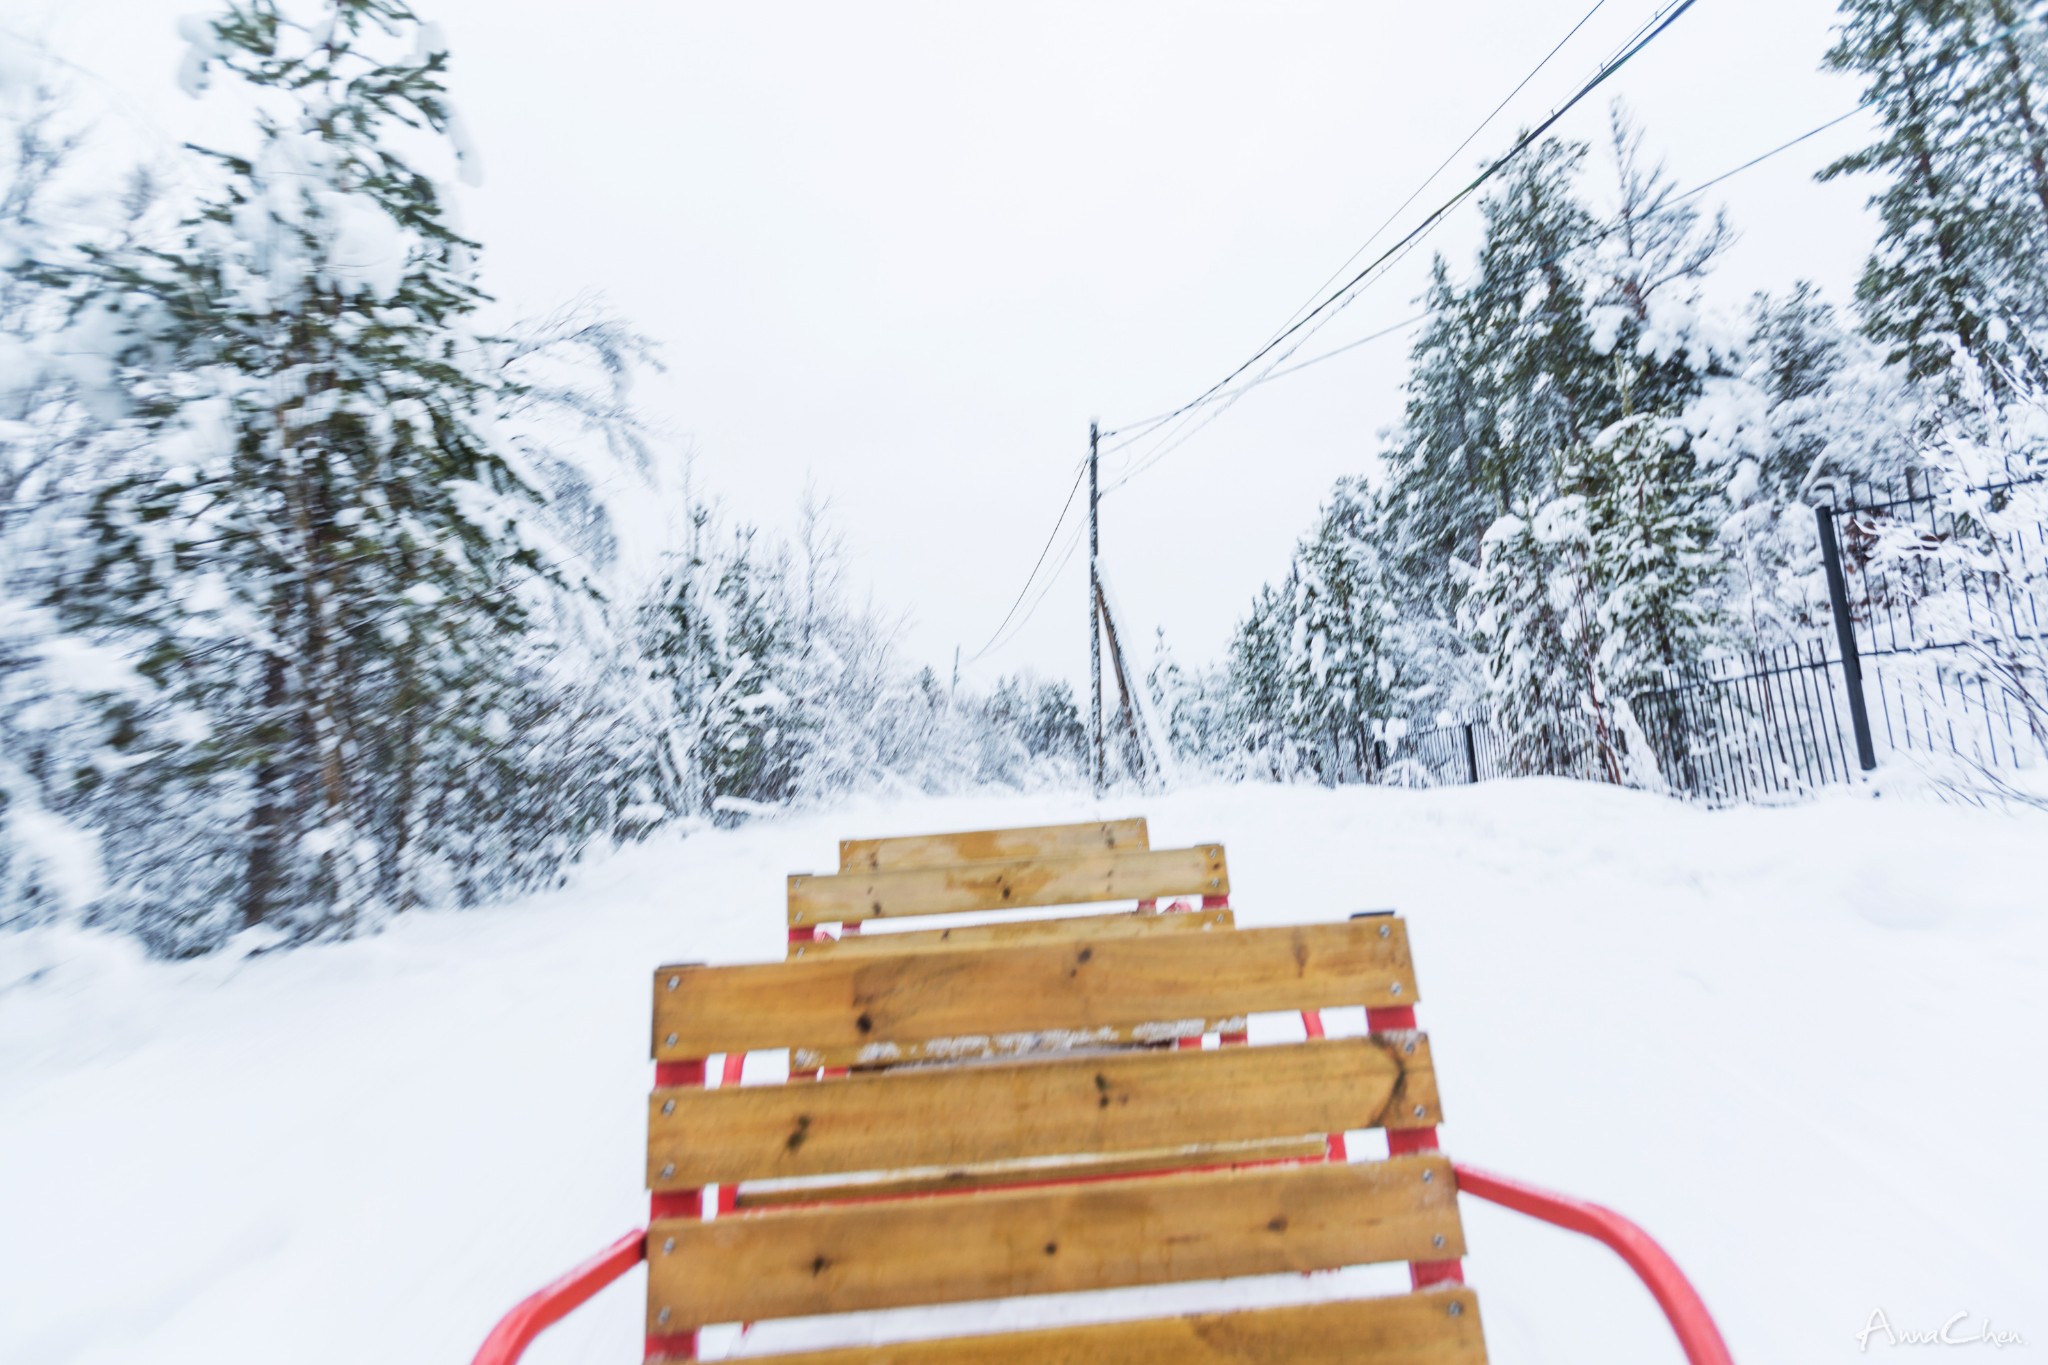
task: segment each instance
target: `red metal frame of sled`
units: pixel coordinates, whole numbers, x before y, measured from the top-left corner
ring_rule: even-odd
[[[1729,1350],[1700,1296],[1670,1256],[1639,1226],[1609,1208],[1545,1191],[1454,1162],[1459,1191],[1598,1240],[1614,1250],[1649,1288],[1674,1330],[1690,1365],[1733,1365]]]
[[[1600,1241],[1616,1252],[1648,1287],[1671,1324],[1690,1365],[1733,1365],[1727,1346],[1699,1295],[1667,1253],[1639,1226],[1608,1208],[1545,1191],[1454,1162],[1459,1192],[1503,1206]],[[645,1258],[645,1231],[636,1231],[620,1239],[596,1257],[519,1303],[493,1330],[474,1359],[473,1365],[515,1365],[532,1339]],[[648,1359],[692,1359],[664,1353]]]
[[[514,1365],[529,1344],[544,1331],[636,1265],[645,1257],[645,1231],[638,1230],[617,1240],[603,1252],[520,1302],[495,1326],[474,1358],[474,1365]]]

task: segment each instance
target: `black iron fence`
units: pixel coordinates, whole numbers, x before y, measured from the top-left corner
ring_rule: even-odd
[[[1754,654],[1718,658],[1629,697],[1599,728],[1581,720],[1562,728],[1568,742],[1512,746],[1494,719],[1482,715],[1390,734],[1376,746],[1378,780],[1436,785],[1540,773],[1656,785],[1716,804],[1783,799],[1851,779],[1895,754],[1942,755],[1990,773],[2048,764],[2048,645],[2048,525],[2032,518],[1997,531],[1999,554],[1963,556],[1941,552],[1959,537],[1987,545],[1987,530],[1922,480],[1915,487],[1863,487],[1815,513],[1831,616],[1814,638]],[[1987,508],[2041,483],[2036,478],[1970,489]]]

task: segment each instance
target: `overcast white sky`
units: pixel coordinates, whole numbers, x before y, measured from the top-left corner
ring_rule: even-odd
[[[539,313],[592,288],[662,342],[670,373],[641,393],[645,404],[695,442],[699,474],[738,514],[783,528],[808,475],[833,499],[858,586],[911,615],[907,645],[944,672],[957,643],[970,656],[989,639],[1044,541],[1096,416],[1109,428],[1176,405],[1233,367],[1269,336],[1585,12],[1592,0],[1448,0],[1444,3],[697,4],[655,0],[415,0],[449,35],[455,94],[483,155],[485,181],[461,200],[465,226],[485,243],[487,283],[514,312]],[[1335,478],[1371,469],[1377,433],[1399,414],[1406,336],[1390,337],[1263,388],[1103,504],[1104,568],[1145,660],[1158,625],[1185,659],[1214,657],[1257,585],[1277,575]],[[1830,37],[1831,0],[1703,0],[1559,130],[1599,142],[1611,93],[1631,103],[1682,184],[1701,182],[1854,106],[1856,87],[1817,69]],[[1716,285],[1728,302],[1806,276],[1845,301],[1874,232],[1860,184],[1815,185],[1810,172],[1863,137],[1855,119],[1716,190],[1742,234]],[[208,135],[207,110],[177,92],[175,19],[196,0],[0,0],[6,24],[103,77],[127,125],[168,141]],[[1576,86],[1658,7],[1655,0],[1610,1],[1387,237],[1392,240]],[[1085,680],[1085,546],[1015,641],[964,672],[977,682],[1020,666]],[[1304,358],[1412,315],[1426,252],[1364,295],[1301,352]],[[1468,271],[1478,213],[1466,206],[1431,241]]]

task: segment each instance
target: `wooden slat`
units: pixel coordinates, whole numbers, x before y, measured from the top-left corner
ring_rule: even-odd
[[[1327,1136],[1318,1135],[1267,1141],[1178,1147],[1114,1156],[1086,1156],[1052,1163],[1015,1162],[945,1169],[856,1181],[824,1180],[741,1186],[735,1197],[739,1208],[764,1208],[916,1194],[974,1191],[1003,1186],[1037,1185],[1110,1176],[1322,1159],[1327,1153]]]
[[[792,960],[851,954],[875,955],[896,952],[934,951],[1106,937],[1128,937],[1159,933],[1182,933],[1234,928],[1234,915],[1230,909],[1164,912],[1129,912],[1039,920],[1004,922],[895,933],[865,933],[839,939],[822,938],[790,943],[787,956]]]
[[[674,1333],[712,1322],[742,1321],[1132,1285],[1321,1269],[1377,1261],[1456,1258],[1465,1254],[1450,1163],[1430,1153],[1359,1165],[1325,1164],[1220,1173],[1199,1173],[972,1195],[971,1200],[907,1199],[737,1215],[711,1220],[656,1220],[649,1230],[649,1330]]]
[[[1183,849],[1106,852],[1069,857],[985,862],[892,871],[860,871],[836,875],[795,874],[788,878],[788,924],[793,927],[884,918],[1196,895],[1226,896],[1230,890],[1223,846],[1214,843]]]
[[[1412,1004],[1417,1000],[1404,921],[1392,916],[1330,924],[991,948],[970,952],[845,956],[772,964],[720,967],[663,967],[654,977],[654,1055],[660,1062],[775,1048],[875,1048],[874,1061],[902,1057],[914,1046],[934,1056],[1005,1050],[1006,1040],[1043,1041],[1048,1031],[1081,1039],[1123,1026],[1154,1025],[1165,1036],[1202,1031],[1251,1012]]]
[[[1355,1300],[819,1351],[761,1357],[764,1365],[1485,1365],[1486,1357],[1475,1292],[1461,1286],[1377,1299]]]
[[[1395,1095],[1405,1058],[1398,1044],[1368,1037],[1269,1046],[1130,1053],[980,1066],[915,1069],[808,1084],[658,1089],[650,1096],[648,1177],[651,1190],[679,1189],[759,1179],[929,1167],[973,1166],[1031,1158],[1141,1152],[1184,1144],[1212,1144],[1380,1127]]]
[[[1071,856],[1087,852],[1143,850],[1148,847],[1147,823],[1143,817],[1108,821],[878,838],[841,840],[839,846],[839,871],[895,870],[985,861]]]

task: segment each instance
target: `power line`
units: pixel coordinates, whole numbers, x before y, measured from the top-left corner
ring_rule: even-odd
[[[1071,509],[1087,466],[1085,461],[1078,465],[1074,482],[1050,533],[1020,591],[1003,619],[984,646],[966,662],[973,663],[986,655],[994,646],[996,641],[1015,614],[1027,594]]]
[[[1444,217],[1536,141],[1590,93],[1604,83],[1677,21],[1698,0],[1678,0],[1664,17],[1617,56],[1604,63],[1588,81],[1540,123],[1517,139],[1513,146],[1348,281],[1196,397],[1164,416],[1169,421],[1211,401],[1226,387],[1296,333],[1333,307],[1379,268],[1431,231]]]
[[[1078,525],[1068,537],[1064,550],[1045,579],[1037,595],[1009,633],[999,641],[992,639],[990,645],[974,657],[978,659],[989,653],[1006,647],[1016,639],[1058,582],[1061,573],[1072,559],[1082,540],[1084,528]]]
[[[1376,241],[1399,217],[1471,144],[1595,15],[1607,0],[1595,0],[1594,4],[1523,77],[1443,160],[1387,217],[1345,261],[1311,292],[1309,298],[1296,308],[1283,327],[1292,323]]]
[[[1405,330],[1431,316],[1426,311],[1285,368],[1272,370],[1215,396],[1232,401],[1271,380],[1285,377],[1382,338]],[[1688,200],[1859,115],[1868,106],[1861,104],[1672,197],[1672,204]],[[1530,264],[1516,278],[1554,264],[1573,254],[1595,244],[1619,230],[1619,225],[1609,225],[1555,254]],[[1104,490],[1104,496],[1122,487],[1194,435],[1198,427],[1152,453]]]

